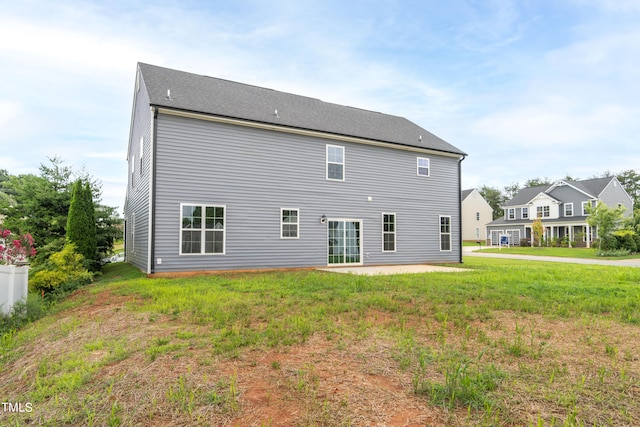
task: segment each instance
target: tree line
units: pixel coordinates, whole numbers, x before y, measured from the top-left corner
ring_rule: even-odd
[[[58,157],[48,159],[49,163],[40,165],[38,174],[28,174],[12,175],[6,170],[0,170],[0,224],[2,228],[9,229],[18,234],[29,234],[33,237],[37,251],[36,256],[30,260],[34,278],[40,270],[61,271],[60,265],[54,263],[58,261],[66,267],[74,263],[74,268],[94,273],[100,270],[100,259],[112,254],[116,240],[122,239],[122,220],[117,213],[117,208],[101,204],[101,183],[85,170],[75,171]]]
[[[521,187],[518,182],[506,186],[501,189],[484,185],[478,190],[493,209],[493,220],[504,217],[503,205],[517,194],[522,188],[526,188],[538,186],[549,186],[554,184],[557,180],[552,180],[547,177],[543,178],[536,178],[528,179]],[[640,173],[634,170],[626,170],[615,175],[625,190],[633,200],[635,209],[640,208]],[[615,176],[609,170],[599,175],[595,175],[587,179],[605,178]],[[578,181],[582,179],[567,175],[560,180],[569,181]]]

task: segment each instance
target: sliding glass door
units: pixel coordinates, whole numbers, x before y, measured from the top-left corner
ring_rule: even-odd
[[[328,265],[334,265],[361,264],[361,221],[347,220],[328,220]]]

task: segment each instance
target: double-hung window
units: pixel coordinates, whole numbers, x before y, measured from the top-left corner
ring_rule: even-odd
[[[584,216],[588,216],[588,208],[589,202],[582,202],[582,215]]]
[[[515,220],[516,216],[516,212],[515,208],[509,208],[508,211],[508,220]]]
[[[396,252],[396,213],[382,213],[383,231],[383,252]]]
[[[430,160],[429,158],[417,157],[417,175],[420,176],[424,176],[429,177],[430,175]]]
[[[440,216],[440,251],[451,251],[451,216]]]
[[[180,247],[180,254],[225,254],[225,216],[226,210],[225,206],[181,204],[181,224]]]
[[[139,167],[139,171],[140,175],[142,175],[143,167],[144,146],[144,137],[141,137],[140,140],[140,144],[139,163],[140,163]]]
[[[281,211],[281,239],[295,239],[299,238],[299,209],[286,209],[282,208]]]
[[[529,217],[529,208],[527,207],[523,207],[521,211],[522,219],[528,219]]]
[[[573,203],[565,203],[564,206],[564,215],[565,217],[569,217],[573,216]]]
[[[550,217],[550,208],[547,204],[546,206],[538,206],[537,209],[537,217],[539,218],[546,217]]]
[[[345,157],[345,151],[344,147],[340,146],[330,145],[326,145],[326,160],[327,164],[326,169],[326,179],[329,180],[344,181]]]

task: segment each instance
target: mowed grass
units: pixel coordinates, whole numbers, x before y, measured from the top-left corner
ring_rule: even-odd
[[[500,247],[485,247],[479,252],[525,255],[563,257],[593,259],[604,259],[619,260],[640,258],[640,255],[635,254],[617,257],[604,257],[598,256],[595,249],[591,248],[575,248],[553,247],[540,247],[518,246]]]
[[[464,273],[434,273],[368,277],[321,272],[285,272],[204,276],[173,279],[148,279],[124,263],[110,266],[101,281],[84,289],[59,306],[57,312],[20,331],[0,337],[0,398],[7,402],[32,403],[33,412],[0,412],[0,425],[401,425],[412,422],[422,425],[531,425],[536,426],[639,425],[640,417],[640,269],[533,262],[468,257]]]

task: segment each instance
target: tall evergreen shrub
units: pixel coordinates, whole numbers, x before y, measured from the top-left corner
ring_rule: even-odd
[[[77,252],[84,257],[86,266],[90,271],[97,271],[99,264],[97,261],[97,245],[95,215],[95,209],[89,184],[83,185],[83,181],[79,179],[73,185],[71,201],[67,221],[66,238],[67,242],[74,245]]]

